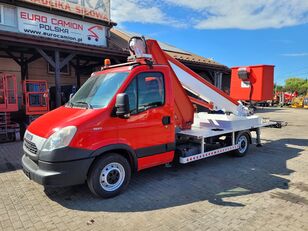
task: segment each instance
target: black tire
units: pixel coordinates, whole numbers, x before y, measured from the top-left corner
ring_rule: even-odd
[[[232,153],[233,155],[237,157],[241,157],[245,156],[249,149],[250,141],[250,136],[247,132],[243,132],[238,134],[235,140],[235,143],[240,145],[239,149],[234,150]]]
[[[93,194],[99,197],[105,198],[109,198],[114,197],[118,195],[124,191],[127,187],[130,181],[131,175],[131,166],[126,158],[116,153],[108,153],[110,154],[105,154],[101,158],[97,159],[90,169],[87,179],[87,183],[90,190]]]

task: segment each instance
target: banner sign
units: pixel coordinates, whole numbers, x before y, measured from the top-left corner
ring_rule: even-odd
[[[64,11],[89,17],[101,20],[108,21],[110,20],[110,0],[21,0],[21,1],[30,3],[43,6],[46,7]]]
[[[19,32],[35,36],[46,37],[52,39],[57,39],[67,41],[99,46],[106,46],[106,29],[104,26],[81,21],[54,15],[37,11],[19,7],[17,12],[18,16],[18,28]]]

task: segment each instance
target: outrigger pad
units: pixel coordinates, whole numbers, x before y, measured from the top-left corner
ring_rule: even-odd
[[[289,124],[285,121],[280,121],[270,120],[270,122],[272,122],[276,123],[269,126],[267,127],[277,128],[281,128],[286,126]]]

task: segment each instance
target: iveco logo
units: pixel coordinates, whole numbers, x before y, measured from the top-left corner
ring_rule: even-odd
[[[27,140],[32,141],[33,137],[34,136],[28,133],[26,133],[25,137]]]

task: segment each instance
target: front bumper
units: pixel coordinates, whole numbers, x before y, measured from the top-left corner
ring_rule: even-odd
[[[49,186],[69,186],[73,185],[82,184],[86,181],[88,171],[94,159],[95,158],[88,158],[84,159],[61,162],[48,162],[39,160],[37,161],[31,159],[28,155],[24,154],[22,158],[22,162],[23,170],[26,176],[30,179],[42,185]]]

